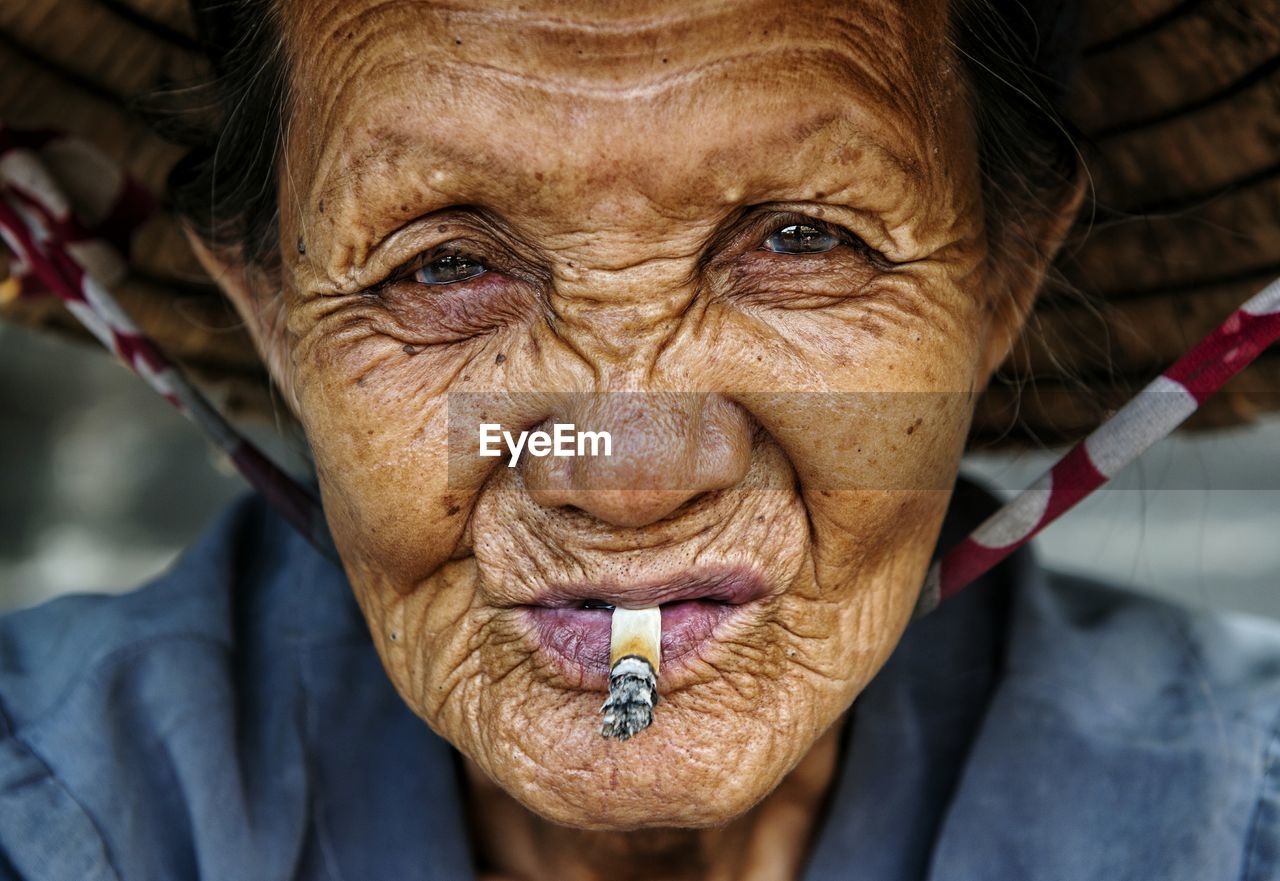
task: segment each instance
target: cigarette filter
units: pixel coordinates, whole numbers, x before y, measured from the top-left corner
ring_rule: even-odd
[[[602,708],[604,716],[601,734],[607,738],[612,737],[625,741],[652,724],[654,706],[658,700],[656,682],[660,661],[661,631],[661,613],[658,607],[638,610],[616,607],[612,614],[609,695]]]

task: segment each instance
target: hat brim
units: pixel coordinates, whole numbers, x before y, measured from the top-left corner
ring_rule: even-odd
[[[1079,437],[1280,271],[1280,1],[1149,0],[1124,4],[1085,0],[1086,40],[1068,114],[1080,128],[1093,193],[1020,342],[980,404],[973,432],[978,443],[1019,440],[1052,443]],[[0,119],[20,126],[56,129],[86,137],[154,192],[161,192],[166,174],[183,149],[159,136],[140,109],[138,99],[167,84],[192,82],[204,73],[184,3],[171,0],[37,0],[0,5]],[[266,373],[235,315],[193,258],[173,216],[163,212],[140,230],[120,299],[142,328],[170,353],[219,388],[218,397],[249,411],[269,403]],[[1280,352],[1269,352],[1233,381],[1192,419],[1191,426],[1225,426],[1280,407]],[[54,302],[11,298],[0,307],[6,318],[71,331],[76,323]]]

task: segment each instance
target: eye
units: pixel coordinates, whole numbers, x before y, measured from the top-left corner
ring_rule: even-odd
[[[417,282],[428,285],[446,285],[475,278],[489,271],[487,266],[479,260],[463,254],[447,254],[436,258],[415,272],[413,277]]]
[[[828,252],[842,243],[840,238],[827,230],[804,224],[789,224],[775,231],[765,240],[763,248],[776,253],[787,254],[810,254]]]

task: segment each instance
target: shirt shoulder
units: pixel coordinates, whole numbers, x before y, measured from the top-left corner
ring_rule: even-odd
[[[287,636],[302,599],[319,606],[323,585],[306,583],[313,560],[298,549],[299,540],[253,496],[233,505],[166,573],[126,595],[74,595],[0,618],[0,864],[25,879],[229,877],[200,864],[242,851],[253,829],[275,830],[278,842],[293,839],[303,795],[281,790],[302,787],[295,774],[263,775],[257,766],[297,758],[299,738],[291,735],[301,698]],[[213,807],[251,804],[272,804],[276,815],[254,818],[228,807],[205,816]]]
[[[223,514],[210,531],[166,572],[134,590],[116,595],[83,593],[63,596],[35,607],[0,616],[0,703],[12,728],[22,729],[56,708],[83,678],[121,659],[122,653],[137,653],[162,642],[190,640],[224,648],[230,646],[230,598],[225,586],[232,581],[241,534],[246,531],[246,512],[239,506]]]
[[[1038,571],[1021,580],[1013,597],[1001,673],[948,813],[938,856],[941,877],[1020,877],[1142,879],[1274,879],[1280,876],[1280,627],[1273,621],[1214,610],[1189,608],[1081,578]],[[1010,829],[1000,818],[1022,818]]]
[[[1236,725],[1265,735],[1274,732],[1280,717],[1280,622],[1246,614],[1207,608],[1194,608],[1080,577],[1048,572],[1019,595],[1014,614],[1008,656],[1007,683],[1031,692],[1050,686],[1054,704],[1068,709],[1076,698],[1094,717],[1095,728],[1112,722],[1121,728],[1140,727],[1169,733],[1195,723]]]

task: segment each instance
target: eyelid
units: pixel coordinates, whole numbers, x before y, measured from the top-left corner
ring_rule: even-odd
[[[407,224],[380,242],[371,257],[364,262],[349,285],[342,285],[335,292],[341,291],[373,293],[388,285],[403,281],[432,259],[448,253],[463,253],[485,264],[491,271],[531,284],[544,285],[550,277],[543,254],[505,221],[481,206],[458,205],[426,214]]]

